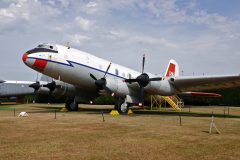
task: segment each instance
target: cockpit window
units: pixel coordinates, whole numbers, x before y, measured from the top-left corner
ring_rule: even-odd
[[[41,44],[36,47],[38,48],[43,48],[56,50],[56,46],[48,44]]]
[[[47,52],[58,53],[56,46],[47,44],[41,44],[39,45],[35,48],[27,52],[28,54],[40,52]]]

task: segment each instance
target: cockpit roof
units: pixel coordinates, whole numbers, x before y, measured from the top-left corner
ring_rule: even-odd
[[[49,44],[40,44],[36,47],[39,48],[44,48],[53,50],[57,51],[57,49],[55,45]]]
[[[40,52],[47,52],[58,53],[57,48],[55,45],[49,44],[39,44],[37,47],[31,50],[27,51],[28,55],[29,54]]]

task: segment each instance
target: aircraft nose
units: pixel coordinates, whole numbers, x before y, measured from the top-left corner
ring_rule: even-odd
[[[22,57],[23,62],[27,62],[26,61],[28,57],[28,54],[26,53],[24,53]]]

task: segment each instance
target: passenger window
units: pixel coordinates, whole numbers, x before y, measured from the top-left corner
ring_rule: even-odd
[[[115,69],[115,74],[118,75],[119,75],[119,73],[118,69]]]
[[[125,73],[122,73],[122,76],[125,77]]]

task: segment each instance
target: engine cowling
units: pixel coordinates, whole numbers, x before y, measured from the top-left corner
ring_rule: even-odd
[[[78,90],[74,85],[70,84],[60,81],[56,80],[55,83],[56,81],[56,86],[57,86],[52,93],[54,97],[55,96],[61,96],[74,97],[76,94]],[[49,88],[45,87],[44,88],[43,86],[39,88],[38,93],[42,94],[46,94],[46,96],[49,92]]]
[[[176,90],[174,86],[173,87],[174,82],[174,78],[167,78],[161,81],[156,81],[150,82],[148,86],[145,88],[146,92],[150,93],[151,94],[166,96],[170,96],[175,94],[176,92]]]
[[[134,90],[132,90],[128,87],[127,82],[126,84],[123,80],[115,79],[107,79],[106,78],[107,82],[106,86],[112,90],[114,94],[121,97],[125,97],[127,95],[139,95],[136,93],[134,93]]]

